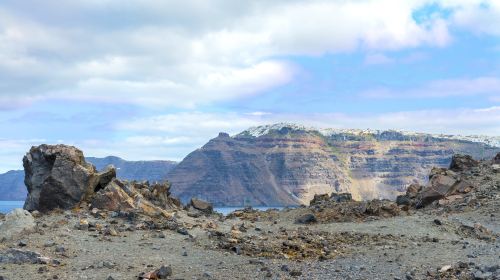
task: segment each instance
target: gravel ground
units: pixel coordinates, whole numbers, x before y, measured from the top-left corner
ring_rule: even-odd
[[[374,221],[306,225],[311,232],[344,233],[362,233],[370,235],[392,235],[396,241],[387,245],[367,243],[352,244],[352,251],[330,259],[305,258],[298,260],[288,260],[277,255],[264,259],[215,248],[213,238],[209,238],[208,230],[201,227],[189,229],[190,237],[171,230],[141,230],[121,232],[119,236],[105,236],[94,231],[78,230],[73,226],[79,222],[78,214],[56,214],[37,218],[40,230],[1,244],[2,249],[13,248],[34,251],[60,261],[61,265],[53,266],[41,264],[2,264],[0,274],[8,279],[106,279],[110,276],[114,279],[136,279],[141,272],[147,272],[164,265],[171,265],[173,272],[171,279],[400,279],[425,279],[428,271],[433,271],[446,265],[453,265],[460,261],[482,266],[500,264],[500,244],[498,240],[484,240],[457,232],[461,225],[479,223],[491,230],[492,236],[500,234],[497,215],[499,207],[498,203],[492,203],[474,211],[438,216],[434,214],[417,213],[413,215],[383,219]],[[292,223],[295,209],[278,215],[276,221],[243,222],[237,218],[220,221],[214,217],[195,219],[180,215],[178,219],[194,225],[217,224],[217,231],[226,232],[244,223],[249,229],[239,234],[257,239],[269,239],[279,231],[292,231],[305,226]],[[437,218],[442,225],[435,224]],[[18,246],[24,242],[25,246]]]

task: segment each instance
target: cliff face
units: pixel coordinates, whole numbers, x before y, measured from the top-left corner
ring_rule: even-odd
[[[24,183],[24,171],[20,170],[13,170],[0,175],[0,200],[15,201],[25,201],[27,193],[26,187]]]
[[[112,164],[117,170],[117,177],[126,180],[136,180],[140,181],[144,180],[148,180],[152,182],[157,181],[159,182],[165,180],[167,174],[177,163],[173,161],[164,161],[160,160],[150,161],[128,161],[115,156],[107,156],[109,157],[102,158],[86,157],[86,160],[94,165],[99,171]]]
[[[466,153],[478,158],[489,158],[500,150],[487,144],[449,136],[437,136],[425,134],[412,134],[393,131],[329,130],[322,131],[290,125],[275,125],[255,128],[243,132],[233,137],[223,133],[211,140],[203,147],[191,153],[166,176],[172,184],[172,193],[185,201],[194,196],[202,198],[219,205],[233,206],[248,205],[266,205],[270,206],[307,204],[317,194],[337,192],[351,192],[355,199],[388,198],[393,199],[399,194],[403,193],[409,184],[416,181],[423,183],[430,169],[434,166],[448,166],[454,153]]]

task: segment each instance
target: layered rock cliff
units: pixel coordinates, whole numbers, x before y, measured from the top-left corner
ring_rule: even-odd
[[[209,141],[206,145],[190,154],[169,173],[167,177],[172,184],[172,192],[184,202],[194,196],[203,198],[218,205],[234,206],[249,205],[265,205],[270,206],[306,204],[317,194],[337,192],[350,192],[356,200],[379,198],[395,199],[397,195],[404,193],[410,183],[424,183],[431,168],[435,166],[448,166],[454,153],[469,154],[476,158],[492,158],[500,149],[495,146],[499,139],[483,137],[463,137],[389,131],[316,129],[284,124],[252,128],[232,137],[224,133]]]

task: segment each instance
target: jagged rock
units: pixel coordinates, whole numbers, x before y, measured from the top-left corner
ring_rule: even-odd
[[[330,200],[330,196],[327,194],[315,194],[313,198],[310,202],[309,205],[315,205],[320,204],[322,203]]]
[[[397,196],[396,201],[397,205],[410,205],[411,203],[411,199],[407,196],[409,195],[399,195],[401,196]]]
[[[343,202],[352,201],[352,195],[349,193],[332,193],[330,199],[331,200],[338,203]]]
[[[366,208],[365,213],[369,215],[374,216],[389,217],[398,215],[398,214],[400,210],[396,203],[392,201],[386,200],[372,200],[367,202],[366,203]]]
[[[147,181],[142,183],[133,183],[133,187],[141,193],[141,195],[150,201],[155,205],[160,207],[169,209],[171,208],[180,207],[181,205],[180,201],[176,198],[170,196],[170,188],[171,186],[169,182],[159,183],[155,183],[151,185]]]
[[[54,262],[49,257],[45,257],[38,253],[33,251],[22,250],[16,249],[7,249],[7,250],[0,252],[0,263],[5,263],[5,264],[9,263],[16,264],[48,264]]]
[[[213,212],[213,208],[212,204],[206,201],[200,199],[194,198],[193,197],[190,201],[189,206],[191,206],[196,209],[205,213],[211,213]]]
[[[100,190],[96,193],[91,201],[91,206],[100,209],[105,209],[109,211],[130,211],[134,209],[134,200],[127,193],[124,189],[125,185],[121,181],[117,180],[114,180],[107,185],[107,186]]]
[[[418,206],[420,207],[425,206],[435,201],[443,198],[453,193],[456,189],[458,181],[455,179],[449,176],[438,174],[432,176],[426,188],[422,190],[418,197]]]
[[[477,166],[479,162],[473,159],[470,155],[465,155],[457,154],[452,157],[451,165],[450,163],[450,169],[454,171],[462,171],[470,169],[475,166]]]
[[[23,163],[25,171],[25,181],[28,191],[28,196],[23,207],[27,210],[38,210],[44,212],[57,208],[66,209],[70,209],[74,207],[82,201],[88,199],[101,182],[106,182],[115,173],[111,170],[98,174],[94,166],[86,162],[82,151],[72,146],[60,145],[44,145],[32,147],[23,159]]]
[[[105,168],[106,169],[98,174],[99,178],[99,182],[97,188],[93,191],[97,191],[101,188],[103,188],[107,185],[115,178],[116,178],[116,169],[114,166],[110,165],[109,165]]]
[[[423,186],[419,184],[412,184],[407,188],[406,193],[406,194],[409,198],[413,198],[416,197],[419,192],[423,189]]]
[[[164,265],[159,268],[159,269],[149,272],[145,273],[142,273],[139,275],[139,279],[166,279],[172,275],[172,270],[171,266],[164,266]]]
[[[91,206],[95,208],[118,212],[119,211],[132,211],[141,213],[150,216],[158,216],[160,215],[169,218],[172,216],[165,209],[169,208],[170,209],[176,207],[174,202],[169,202],[167,194],[159,192],[162,188],[155,186],[151,189],[148,183],[142,184],[123,182],[117,179],[114,179],[105,187],[97,192],[91,200]],[[162,203],[161,207],[154,204],[144,196],[145,195],[150,198],[158,198]],[[167,187],[162,189],[166,191]]]
[[[10,239],[13,237],[17,236],[23,232],[28,231],[34,230],[35,226],[35,222],[33,216],[27,211],[19,208],[12,211],[5,216],[5,221],[0,224],[0,239]]]

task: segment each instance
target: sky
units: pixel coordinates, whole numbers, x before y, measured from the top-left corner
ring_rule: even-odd
[[[153,1],[107,0],[35,1],[1,0],[0,5],[0,172],[22,168],[22,158],[32,145],[63,143],[77,146],[88,156],[116,155],[129,160],[169,159],[178,161],[220,132],[237,133],[251,126],[281,122],[288,122],[320,127],[347,128],[394,129],[422,132],[470,135],[500,136],[500,1],[452,0],[337,0],[323,1],[277,0],[233,1],[211,0]]]

